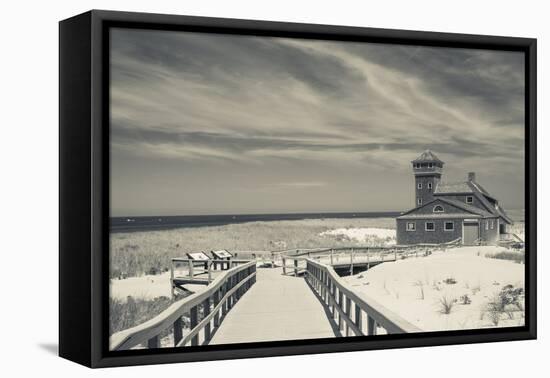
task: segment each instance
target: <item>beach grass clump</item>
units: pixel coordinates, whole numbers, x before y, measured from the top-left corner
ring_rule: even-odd
[[[443,282],[448,285],[453,285],[457,283],[457,280],[456,279],[452,277],[449,277],[445,279],[444,278]]]
[[[500,251],[502,252],[490,253],[485,254],[485,257],[489,258],[513,261],[517,263],[525,263],[525,253],[520,251]]]
[[[440,307],[439,310],[442,314],[446,314],[446,315],[450,314],[454,306],[457,301],[455,298],[451,298],[445,295],[440,298],[439,303]]]
[[[111,335],[115,333],[138,325],[156,316],[169,307],[174,302],[169,298],[164,296],[151,299],[142,298],[129,296],[126,300],[115,298],[110,298],[109,303],[109,334]]]
[[[515,287],[512,285],[507,285],[502,288],[500,292],[495,293],[486,305],[486,311],[493,325],[498,326],[503,316],[507,316],[510,319],[514,319],[514,312],[520,312],[523,317],[524,315],[524,289],[520,287]]]

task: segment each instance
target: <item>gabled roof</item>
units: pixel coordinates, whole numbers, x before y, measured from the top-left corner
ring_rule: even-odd
[[[494,216],[501,217],[507,222],[512,224],[513,222],[499,205],[497,209],[488,199],[489,198],[495,201],[497,200],[485,190],[480,184],[475,181],[468,181],[466,182],[439,182],[434,191],[434,195],[438,198],[459,203],[476,209],[478,208],[458,201],[444,198],[445,194],[473,194],[485,208],[485,210]]]
[[[439,201],[448,204],[464,211],[466,216],[474,215],[485,218],[490,218],[496,216],[489,212],[474,206],[469,205],[457,200],[449,199],[442,197],[438,197],[423,205],[405,212],[396,218],[410,218],[413,214],[413,213],[422,208],[429,206],[435,202]],[[422,217],[433,218],[444,218],[449,217],[449,213],[431,213],[429,214],[423,214]],[[420,217],[419,213],[413,215]]]
[[[456,207],[467,211],[471,213],[479,215],[485,217],[490,217],[494,216],[493,214],[488,211],[486,211],[475,206],[473,206],[457,200],[444,198],[440,198],[440,200]]]
[[[420,156],[412,161],[413,163],[430,162],[437,162],[443,164],[444,162],[437,157],[433,152],[428,149],[423,152]]]

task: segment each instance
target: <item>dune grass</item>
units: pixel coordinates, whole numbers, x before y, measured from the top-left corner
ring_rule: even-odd
[[[489,253],[485,254],[485,257],[490,258],[513,261],[517,263],[525,263],[525,253],[523,252],[517,251],[519,252],[513,251],[501,251],[503,252]]]
[[[109,307],[110,318],[109,327],[110,335],[119,331],[136,326],[146,321],[159,314],[167,308],[173,303],[171,299],[167,297],[158,297],[154,299],[136,298],[130,296],[125,300],[114,298],[110,298]]]
[[[322,219],[258,222],[253,222],[228,225],[126,233],[113,233],[110,237],[110,278],[139,276],[148,273],[159,273],[168,270],[171,258],[184,256],[188,252],[205,251],[225,249],[235,252],[242,258],[249,258],[251,254],[237,251],[256,251],[256,256],[261,256],[261,251],[269,251],[298,248],[341,247],[349,247],[358,245],[356,240],[335,236],[319,236],[322,232],[337,228],[368,227],[395,228],[395,220],[391,218],[383,218],[359,219]],[[378,239],[370,243],[381,243]]]

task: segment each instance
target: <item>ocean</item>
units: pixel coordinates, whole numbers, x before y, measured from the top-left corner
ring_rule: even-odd
[[[218,226],[231,224],[261,221],[295,220],[312,219],[335,218],[379,218],[394,217],[399,216],[400,212],[376,212],[312,213],[270,214],[213,215],[166,216],[113,217],[110,218],[110,233],[123,232],[148,231],[157,230],[190,227]]]

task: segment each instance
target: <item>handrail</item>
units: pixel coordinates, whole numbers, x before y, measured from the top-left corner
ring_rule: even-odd
[[[347,337],[352,331],[356,336],[376,334],[377,324],[382,327],[389,333],[398,333],[421,332],[419,328],[394,313],[363,293],[355,293],[335,271],[331,266],[323,264],[312,259],[306,259],[306,278],[310,285],[328,308],[334,319],[338,318],[338,326],[341,331],[345,328]],[[363,312],[366,314],[367,328],[365,333],[362,326]],[[352,316],[352,302],[354,311]]]
[[[208,285],[205,290],[191,295],[173,304],[160,314],[153,318],[137,326],[113,334],[110,338],[110,350],[127,350],[145,342],[149,348],[160,348],[160,334],[171,328],[174,335],[174,346],[180,346],[182,340],[189,341],[189,338],[183,339],[182,333],[183,325],[182,316],[188,312],[190,316],[191,338],[191,345],[199,345],[199,332],[204,329],[204,343],[209,342],[211,335],[211,320],[214,319],[214,327],[218,327],[226,314],[236,302],[256,281],[256,261],[250,261],[245,264],[237,266],[223,272]],[[199,322],[200,306],[204,319]]]
[[[390,251],[399,250],[407,250],[419,248],[431,248],[451,246],[459,243],[462,238],[458,238],[451,241],[443,243],[424,243],[401,245],[375,246],[371,246],[333,247],[313,248],[309,249],[303,248],[298,248],[282,251],[278,251],[275,253],[285,254],[288,256],[301,256],[328,252],[333,251],[346,251],[350,250],[359,251],[365,250],[370,251],[382,251],[386,250]]]

